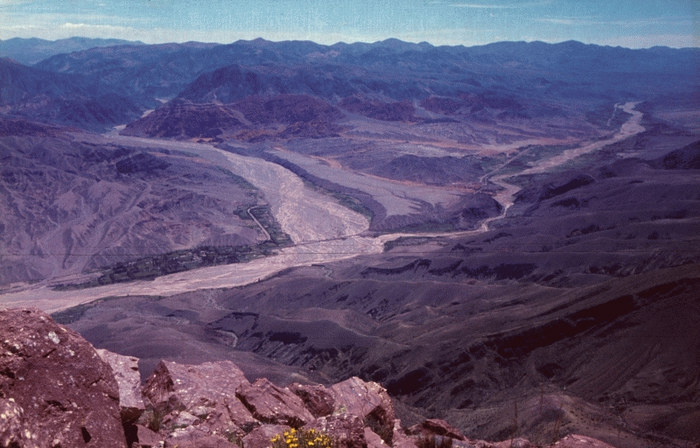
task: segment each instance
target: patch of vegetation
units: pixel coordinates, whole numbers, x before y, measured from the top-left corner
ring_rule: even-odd
[[[335,446],[332,438],[323,432],[312,429],[304,430],[297,430],[293,428],[275,436],[270,440],[272,448],[301,448],[305,447],[324,448],[332,448]]]
[[[403,247],[420,246],[420,245],[435,241],[435,237],[401,237],[384,243],[384,251],[388,251],[397,247]]]
[[[268,207],[259,206],[252,208],[250,212],[266,230],[270,236],[269,240],[254,245],[232,246],[202,246],[190,249],[184,249],[161,254],[144,257],[134,260],[115,264],[102,270],[102,274],[98,277],[87,282],[76,284],[65,284],[56,286],[54,290],[73,290],[138,280],[152,280],[160,276],[186,271],[203,267],[237,263],[244,263],[254,259],[275,254],[276,249],[293,244],[291,238],[283,231],[272,215]]]
[[[157,255],[140,258],[136,260],[118,263],[108,268],[104,269],[99,277],[88,282],[77,284],[65,284],[56,286],[54,290],[67,290],[80,289],[138,280],[152,280],[160,276],[186,271],[198,268],[226,264],[241,263],[265,256],[272,255],[274,248],[281,247],[270,240],[256,245],[234,246],[204,246],[191,249],[180,250]]]
[[[429,233],[452,232],[458,230],[465,230],[463,229],[458,229],[456,225],[456,219],[447,218],[446,220],[442,221],[434,220],[422,222],[414,224],[409,224],[391,229],[391,233]]]
[[[255,219],[263,226],[270,236],[270,241],[274,246],[272,247],[283,247],[292,244],[291,238],[285,233],[283,231],[279,224],[274,218],[269,207],[257,206],[259,207],[254,207],[249,210]],[[264,242],[260,245],[264,245],[268,242]]]

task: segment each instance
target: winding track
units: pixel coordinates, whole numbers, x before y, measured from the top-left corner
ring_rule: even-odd
[[[9,307],[32,306],[53,312],[109,296],[146,295],[170,295],[197,290],[234,287],[252,283],[291,267],[326,263],[368,254],[381,253],[385,242],[408,236],[434,237],[443,236],[461,236],[486,232],[492,223],[505,217],[520,188],[504,181],[513,174],[484,177],[502,188],[494,197],[502,206],[501,214],[483,221],[477,230],[442,233],[397,233],[373,237],[365,234],[370,225],[365,217],[340,205],[332,199],[306,187],[301,179],[285,168],[261,159],[229,153],[207,144],[120,136],[112,134],[104,136],[109,141],[123,146],[144,147],[162,147],[190,152],[228,169],[245,178],[262,191],[276,219],[295,244],[281,250],[279,254],[245,263],[209,267],[160,277],[154,280],[110,285],[75,291],[53,291],[47,284],[42,283],[0,295],[0,306]],[[541,161],[535,167],[524,170],[520,174],[540,173],[560,166],[579,156],[620,141],[645,130],[641,123],[642,113],[635,110],[636,103],[627,103],[618,107],[632,115],[618,132],[609,138],[586,144]]]
[[[257,225],[261,231],[265,236],[265,240],[271,240],[271,236],[267,230],[265,228],[254,215],[251,211],[251,210],[256,207],[249,207],[246,211],[249,216]]]

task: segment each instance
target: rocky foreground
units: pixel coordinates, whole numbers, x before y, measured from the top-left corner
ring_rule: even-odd
[[[337,447],[350,448],[391,446],[399,448],[438,446],[473,447],[531,447],[530,442],[522,438],[495,443],[470,440],[444,421],[432,419],[406,429],[396,417],[391,398],[379,384],[354,377],[328,387],[320,385],[296,384],[280,387],[263,378],[251,383],[234,363],[227,361],[211,362],[198,365],[183,365],[163,360],[143,386],[139,380],[138,359],[96,349],[75,332],[55,322],[47,315],[36,309],[2,309],[0,313],[0,446],[9,448],[32,447],[70,448],[77,447],[121,448],[172,447],[185,448],[270,447],[272,438],[291,429],[320,431],[329,435]],[[551,446],[566,448],[605,448],[611,446],[597,440],[578,435],[569,435]]]

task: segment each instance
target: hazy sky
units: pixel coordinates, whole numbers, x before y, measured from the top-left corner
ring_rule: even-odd
[[[241,39],[264,38],[270,40],[311,40],[325,44],[360,41],[371,42],[392,37],[414,42],[427,41],[433,44],[473,45],[505,40],[558,42],[572,39],[584,42],[635,48],[665,45],[674,47],[700,46],[700,0],[378,0],[0,0],[0,39],[15,37],[38,37],[52,40],[71,36],[110,37],[143,41],[147,43],[197,41],[229,43]]]

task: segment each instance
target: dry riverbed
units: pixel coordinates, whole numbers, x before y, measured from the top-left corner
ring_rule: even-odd
[[[34,306],[49,312],[54,312],[105,297],[114,296],[144,295],[163,296],[204,289],[230,288],[260,281],[287,268],[332,262],[364,255],[381,253],[386,242],[409,236],[460,236],[487,231],[491,222],[505,217],[519,188],[505,182],[505,176],[492,176],[490,180],[502,189],[493,197],[501,204],[503,211],[499,216],[485,220],[479,228],[471,231],[421,234],[397,233],[374,237],[367,234],[369,223],[366,217],[339,204],[332,198],[307,187],[297,175],[279,165],[256,158],[229,153],[207,144],[120,136],[112,134],[102,137],[109,143],[142,148],[165,148],[193,153],[245,178],[262,192],[280,226],[291,238],[295,245],[280,250],[278,254],[244,263],[208,267],[159,277],[154,280],[109,285],[80,290],[62,291],[53,290],[49,284],[23,285],[0,295],[0,305],[6,307]],[[606,139],[585,144],[542,161],[535,167],[524,170],[520,174],[534,174],[555,168],[577,157],[634,135],[644,130],[640,123],[642,114],[634,109],[637,103],[626,103],[620,108],[632,115],[616,134]]]

